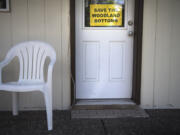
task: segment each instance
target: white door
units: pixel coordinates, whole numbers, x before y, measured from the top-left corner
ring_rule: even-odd
[[[131,98],[132,94],[132,75],[133,53],[133,34],[131,33],[134,29],[133,23],[134,19],[134,0],[76,0],[76,99],[102,99],[125,98]]]

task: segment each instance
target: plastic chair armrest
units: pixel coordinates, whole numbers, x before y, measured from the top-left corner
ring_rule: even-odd
[[[47,81],[47,85],[50,86],[52,85],[52,75],[53,69],[55,62],[56,61],[51,61],[48,67]]]
[[[8,58],[7,58],[1,62],[0,63],[0,85],[2,82],[2,69],[10,63],[12,59]]]

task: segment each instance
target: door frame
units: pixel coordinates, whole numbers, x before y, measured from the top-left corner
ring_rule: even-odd
[[[134,19],[135,17],[134,24],[134,30],[133,55],[133,68],[132,87],[132,99],[138,106],[140,103],[141,85],[141,71],[142,53],[142,41],[143,23],[143,12],[144,0],[135,0],[135,14]],[[75,0],[70,0],[70,35],[71,61],[71,75],[72,73],[71,81],[71,105],[74,105],[76,102],[76,98],[75,81],[76,83],[75,77],[76,79],[75,68],[75,42],[76,44],[75,37]]]

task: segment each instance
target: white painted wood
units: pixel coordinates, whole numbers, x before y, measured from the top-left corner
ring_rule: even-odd
[[[56,53],[54,49],[48,44],[42,42],[36,41],[29,41],[31,42],[26,42],[18,44],[11,49],[7,54],[5,60],[0,63],[0,72],[2,72],[2,69],[10,63],[12,59],[16,56],[20,56],[19,63],[23,63],[20,65],[24,65],[25,66],[20,66],[20,70],[24,71],[19,73],[24,75],[20,75],[18,82],[12,82],[4,83],[0,82],[0,90],[8,91],[12,92],[26,92],[33,91],[37,90],[42,92],[44,94],[46,106],[47,114],[48,126],[48,130],[52,130],[52,79],[52,75],[53,67],[55,63],[56,59]],[[47,57],[51,58],[50,59],[50,63],[48,67],[47,82],[45,82],[43,76],[39,74],[42,69],[44,74],[44,62]],[[17,94],[13,93],[13,114],[16,115],[18,114],[17,109],[17,99]],[[35,80],[32,76],[31,68],[34,64],[35,66],[36,74],[34,74],[35,78]],[[33,55],[37,55],[39,57],[33,61],[28,61],[33,59]],[[34,53],[34,47],[37,47],[39,51],[36,52],[38,53]]]
[[[54,75],[53,84],[54,88],[53,93],[53,108],[57,109],[61,109],[64,107],[62,107],[64,102],[63,101],[63,97],[66,97],[66,100],[70,100],[71,99],[67,97],[70,95],[67,96],[63,96],[63,87],[62,82],[65,77],[63,79],[62,74],[62,66],[65,64],[62,64],[63,59],[62,56],[63,47],[62,46],[62,39],[65,39],[68,41],[67,36],[65,36],[62,38],[62,28],[60,27],[68,27],[68,25],[62,24],[62,1],[60,0],[50,0],[52,1],[46,0],[45,9],[46,14],[45,12],[46,18],[45,16],[46,24],[45,37],[46,41],[53,45],[54,49],[55,48],[57,56],[57,63],[54,69],[54,71],[56,74]],[[68,46],[67,43],[63,43],[63,46]],[[64,51],[64,55],[65,54],[68,52]],[[70,106],[70,104],[67,104],[67,106]],[[68,91],[67,87],[66,90],[67,91]],[[68,8],[68,6],[65,7]],[[65,15],[67,15],[66,13]],[[65,19],[64,21],[66,21]],[[66,85],[65,83],[64,85]],[[70,89],[69,90],[70,92]]]
[[[0,23],[0,59],[3,60],[7,52],[11,47],[13,45],[23,41],[32,40],[42,40],[49,43],[53,45],[57,53],[57,63],[55,66],[54,71],[57,73],[54,75],[53,84],[54,87],[53,92],[53,109],[66,109],[70,108],[70,96],[71,98],[70,91],[70,49],[69,47],[70,43],[69,36],[70,30],[69,8],[69,0],[33,0],[11,0],[11,13],[0,13],[1,20]],[[27,93],[21,93],[19,96],[19,110],[34,110],[45,109],[45,107],[42,94],[39,92],[31,92]],[[13,60],[8,67],[3,70],[3,74],[5,74],[3,81],[11,80],[15,81],[18,77],[19,73],[18,71],[19,69],[17,62]],[[11,94],[8,92],[0,92],[0,110],[11,110]]]
[[[156,45],[156,49],[155,54],[156,52],[155,69],[155,88],[154,101],[156,106],[168,106],[169,102],[169,92],[170,76],[169,78],[170,72],[170,64],[171,46],[171,25],[172,25],[169,20],[173,20],[171,19],[173,15],[171,9],[172,9],[171,5],[172,7],[171,1],[165,0],[159,0],[157,4],[158,4],[157,17],[157,26]]]
[[[109,77],[110,81],[122,81],[120,80],[124,79],[125,61],[125,55],[124,57],[125,49],[125,43],[121,42],[123,43],[119,42],[110,42],[109,51]]]
[[[61,43],[62,45],[62,78],[63,78],[62,83],[62,90],[63,88],[62,97],[62,108],[65,109],[70,109],[71,101],[71,87],[70,83],[71,79],[71,71],[70,66],[71,68],[70,55],[70,22],[70,0],[61,0],[61,9],[62,17],[61,21],[62,25],[62,31],[61,29],[62,35]]]
[[[82,67],[83,65],[83,81],[98,81],[99,79],[99,60],[100,54],[99,56],[100,47],[100,43],[98,42],[88,42],[88,41],[83,43],[83,54],[82,58],[83,63]],[[93,56],[92,54],[93,51]]]
[[[76,98],[81,99],[91,99],[114,98],[131,98],[132,94],[132,69],[133,57],[133,37],[128,36],[128,31],[133,31],[134,27],[132,26],[128,26],[127,24],[129,20],[134,20],[134,0],[127,0],[125,6],[125,28],[99,28],[94,28],[88,27],[90,28],[85,28],[83,23],[84,17],[83,18],[84,13],[83,0],[76,0]]]
[[[45,26],[45,0],[28,0],[28,8],[27,6],[28,10],[28,32],[29,36],[28,39],[31,40],[44,40],[45,38],[45,28],[44,30]]]
[[[28,0],[11,0],[11,16],[12,32],[12,45],[14,45],[20,42],[27,41],[28,37],[28,32],[27,34],[28,28],[28,16],[27,12],[28,14],[27,8],[28,4]]]
[[[180,42],[179,33],[180,32],[179,25],[180,18],[178,14],[179,14],[180,8],[179,10],[180,2],[177,0],[157,0],[153,1],[145,0],[144,25],[143,46],[143,50],[142,85],[142,101],[141,105],[147,108],[180,108],[180,102],[179,98],[180,94],[179,89],[179,78],[180,76],[179,71],[180,65],[179,59],[180,57],[179,52],[180,48],[179,43]],[[156,7],[156,13],[154,8],[154,7]],[[155,38],[153,37],[155,33]],[[148,18],[150,19],[148,22]]]
[[[180,30],[179,23],[180,25],[180,20],[179,11],[180,1],[178,0],[174,0],[172,4],[172,11],[173,17],[172,15],[172,20],[175,20],[172,23],[171,40],[171,47],[170,66],[170,83],[171,81],[169,88],[170,88],[169,99],[169,104],[175,107],[176,107],[180,108],[180,90],[179,92],[180,84],[179,82],[180,78],[180,52],[180,44],[179,46],[180,41],[179,34]]]
[[[144,7],[143,26],[143,34],[142,53],[142,70],[141,89],[141,105],[144,106],[152,108],[154,105],[154,76],[155,72],[154,68],[156,44],[156,19],[157,9],[156,0],[144,0]]]
[[[0,32],[1,30],[0,35],[0,61],[2,61],[6,55],[7,51],[11,48],[11,43],[12,35],[11,37],[12,32],[11,21],[11,14],[9,13],[4,13],[0,12]],[[6,110],[10,110],[12,109],[11,104],[11,100],[10,100],[12,96],[11,93],[4,92],[0,92],[0,108]],[[7,77],[6,75],[7,78],[5,78],[1,81],[7,81],[10,76],[9,70],[13,69],[11,68],[13,67],[9,68],[11,67],[4,69],[4,72],[3,70],[2,76],[3,74],[4,73],[6,73]],[[7,104],[4,104],[5,103]]]

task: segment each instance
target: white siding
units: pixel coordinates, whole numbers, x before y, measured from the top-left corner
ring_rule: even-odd
[[[55,48],[57,55],[57,61],[55,65],[53,80],[53,105],[54,109],[68,109],[70,106],[70,67],[69,34],[69,0],[11,0],[11,13],[0,13],[0,61],[3,60],[8,50],[15,44],[23,41],[30,40],[41,40],[49,43]],[[21,93],[19,103],[20,101],[20,110],[29,109],[44,109],[44,100],[42,94],[39,92],[31,92],[29,93]],[[11,110],[11,94],[6,92],[0,92],[0,110]],[[18,69],[18,64],[14,64],[14,61],[4,72],[4,80],[13,80],[17,78],[18,72],[12,73]]]
[[[142,74],[142,87],[141,102],[142,106],[146,107],[163,108],[179,108],[180,106],[180,70],[179,72],[180,66],[180,34],[179,36],[180,30],[179,26],[180,22],[180,15],[179,17],[180,9],[180,0],[145,0],[144,7],[144,15],[143,48]]]

